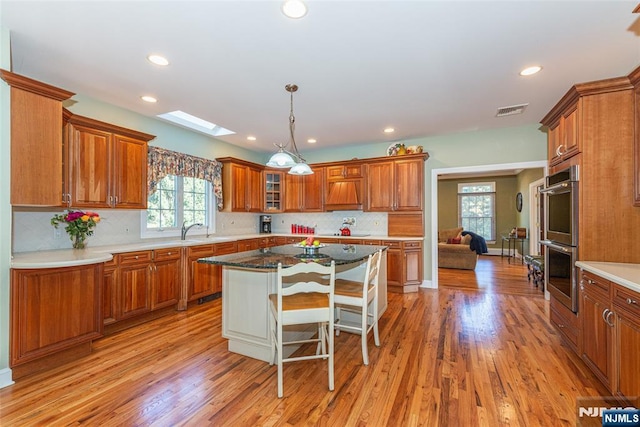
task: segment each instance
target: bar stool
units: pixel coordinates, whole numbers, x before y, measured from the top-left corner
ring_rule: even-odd
[[[271,317],[270,326],[272,338],[272,365],[275,360],[278,368],[278,398],[283,397],[283,363],[297,361],[315,359],[326,359],[328,363],[328,382],[329,390],[334,390],[334,340],[333,335],[334,315],[335,263],[333,260],[330,266],[326,267],[313,262],[306,263],[302,262],[284,269],[279,262],[277,270],[277,293],[269,295]],[[294,341],[283,341],[283,327],[290,325],[318,323],[318,337]],[[298,345],[311,342],[318,343],[316,354],[307,356],[283,357],[283,347],[289,345]]]
[[[360,282],[336,278],[335,289],[336,319],[334,327],[338,336],[341,330],[360,333],[363,360],[364,366],[369,364],[368,358],[367,337],[369,332],[373,330],[375,346],[380,346],[378,327],[378,279],[382,250],[370,255],[367,262],[364,281]],[[359,324],[352,324],[342,321],[342,310],[358,314],[360,318]]]

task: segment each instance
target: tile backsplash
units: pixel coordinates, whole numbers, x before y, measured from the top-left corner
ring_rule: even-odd
[[[352,233],[357,234],[387,235],[387,214],[356,211],[341,211],[337,212],[313,213],[288,213],[272,215],[272,233],[290,234],[291,224],[298,224],[314,227],[318,235],[331,235],[339,231],[344,217],[356,217],[356,225],[351,227]],[[62,226],[59,239],[54,237],[54,228],[50,223],[52,216],[60,211],[46,211],[13,210],[12,253],[61,249],[71,249],[71,242]],[[100,246],[137,243],[149,240],[140,238],[140,210],[117,210],[107,209],[95,211],[101,215],[101,221],[94,230],[94,234],[87,239],[89,248]],[[217,212],[216,217],[216,229],[214,234],[223,236],[255,234],[259,232],[259,214]]]

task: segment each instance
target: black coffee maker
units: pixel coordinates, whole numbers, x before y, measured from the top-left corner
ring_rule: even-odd
[[[271,233],[271,223],[272,219],[271,215],[260,215],[260,224],[259,222],[260,229],[260,233]]]

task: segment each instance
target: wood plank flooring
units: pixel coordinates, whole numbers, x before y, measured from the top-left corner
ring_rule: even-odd
[[[277,399],[276,366],[228,352],[221,334],[221,300],[216,300],[95,341],[92,355],[45,373],[29,376],[0,391],[0,426],[60,425],[141,426],[264,426],[287,425],[359,426],[573,426],[576,422],[576,397],[605,395],[606,391],[581,362],[562,342],[548,320],[549,306],[538,289],[526,281],[526,267],[497,257],[482,257],[475,272],[440,269],[441,289],[422,289],[410,295],[389,294],[389,306],[380,321],[380,349],[369,339],[370,366],[362,365],[358,336],[342,332],[336,339],[335,391],[327,390],[326,363],[320,360],[285,364],[284,398]]]

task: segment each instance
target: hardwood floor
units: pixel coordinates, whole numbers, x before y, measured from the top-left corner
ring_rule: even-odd
[[[369,339],[369,367],[362,365],[358,336],[345,333],[336,338],[335,391],[328,391],[325,361],[299,362],[285,365],[284,398],[277,399],[276,366],[228,352],[221,331],[221,300],[216,300],[95,341],[93,353],[79,361],[19,380],[15,385],[0,390],[0,426],[46,425],[155,426],[269,426],[273,425],[380,426],[494,426],[498,425],[533,426],[576,425],[576,397],[606,395],[605,389],[562,341],[547,319],[549,308],[540,291],[526,281],[526,267],[495,257],[482,257],[475,272],[440,269],[441,287],[404,295],[390,293],[388,309],[380,320],[380,349]]]

